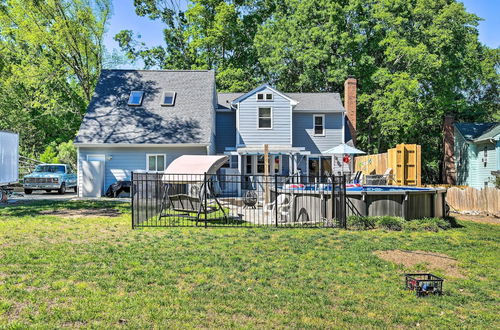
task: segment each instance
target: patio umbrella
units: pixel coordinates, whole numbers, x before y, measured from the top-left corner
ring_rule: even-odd
[[[344,143],[339,145],[324,152],[324,154],[330,154],[335,155],[342,154],[340,155],[353,154],[365,154],[365,152],[356,148],[355,148]],[[343,175],[343,164],[341,167],[341,172]]]

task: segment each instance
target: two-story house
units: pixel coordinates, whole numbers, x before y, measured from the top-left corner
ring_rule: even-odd
[[[317,175],[341,171],[339,167],[346,165],[323,152],[345,142],[352,143],[356,125],[356,79],[348,78],[345,84],[345,108],[338,93],[285,93],[265,84],[245,93],[217,93],[214,71],[117,70],[103,70],[94,94],[75,141],[78,151],[78,176],[80,196],[97,196],[103,194],[109,185],[120,180],[130,180],[131,172],[139,170],[154,171],[163,171],[173,159],[186,154],[225,154],[231,156],[226,171],[243,175],[256,175],[264,173],[264,145],[268,145],[270,159],[268,173],[290,175],[300,171],[302,175]]]

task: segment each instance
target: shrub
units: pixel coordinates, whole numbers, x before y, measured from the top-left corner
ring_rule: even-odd
[[[365,230],[377,228],[394,231],[399,231],[403,230],[410,231],[430,231],[435,232],[452,228],[453,224],[454,218],[448,218],[444,219],[438,218],[426,218],[406,221],[403,218],[390,216],[369,217],[357,216],[349,216],[347,220],[347,225],[349,229],[358,230]]]
[[[436,232],[442,229],[447,229],[451,228],[451,224],[449,221],[439,218],[423,218],[425,219],[420,219],[408,221],[404,224],[404,229],[410,231],[431,231]]]
[[[57,158],[58,158],[60,162],[70,165],[73,169],[76,169],[77,155],[76,147],[74,145],[72,140],[70,140],[70,141],[59,144],[56,149],[57,149],[58,153]]]
[[[383,229],[399,231],[402,230],[405,223],[404,219],[399,217],[385,216],[380,216],[382,217],[377,217],[376,222],[376,223],[378,227]]]
[[[373,217],[353,216],[349,216],[347,220],[347,224],[348,228],[352,229],[361,230],[374,229],[375,227],[375,218]]]
[[[74,170],[76,167],[77,155],[76,148],[71,140],[70,141],[61,143],[58,146],[55,142],[50,144],[40,156],[40,161],[44,163],[62,163],[70,165]]]
[[[421,219],[422,220],[412,220],[405,223],[404,228],[407,231],[431,231],[435,232],[439,231],[439,228],[435,222]]]
[[[57,152],[55,146],[52,144],[48,146],[47,147],[44,152],[40,155],[40,161],[43,163],[59,163],[59,160],[57,156]]]

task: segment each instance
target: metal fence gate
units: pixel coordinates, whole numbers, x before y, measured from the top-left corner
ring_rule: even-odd
[[[251,175],[192,175],[133,172],[132,177],[132,228],[149,227],[193,226],[221,226],[254,227],[263,226],[286,227],[346,227],[346,176],[317,177],[313,176]]]

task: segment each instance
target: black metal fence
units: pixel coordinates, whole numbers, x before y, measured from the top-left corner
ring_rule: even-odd
[[[134,172],[132,176],[132,227],[209,226],[223,226],[253,227],[260,226],[291,227],[346,227],[346,176],[313,177],[309,176],[255,175],[199,175]]]

